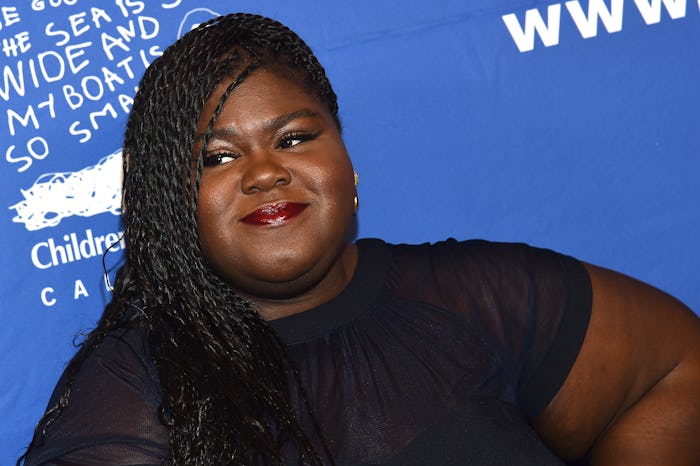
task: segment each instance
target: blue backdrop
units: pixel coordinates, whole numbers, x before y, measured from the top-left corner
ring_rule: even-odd
[[[102,252],[116,242],[105,260],[111,278],[121,258],[119,200],[121,136],[133,93],[146,66],[183,32],[218,13],[249,11],[275,17],[299,32],[316,51],[338,93],[346,142],[360,177],[359,237],[377,236],[396,242],[423,242],[448,237],[519,241],[546,247],[625,272],[670,292],[696,310],[700,310],[699,184],[700,162],[700,2],[681,0],[577,0],[562,2],[501,0],[301,1],[125,0],[1,0],[0,11],[0,148],[2,177],[1,204],[5,206],[0,234],[1,276],[0,374],[6,385],[0,396],[0,464],[10,464],[21,453],[62,369],[74,351],[72,339],[93,326],[110,296],[103,275]]]

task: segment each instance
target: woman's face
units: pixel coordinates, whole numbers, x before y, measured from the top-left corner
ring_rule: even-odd
[[[333,118],[323,104],[298,84],[264,69],[258,69],[239,85],[227,99],[216,122],[204,156],[198,203],[199,234],[206,258],[217,273],[246,295],[265,299],[289,299],[306,292],[321,283],[339,267],[346,244],[346,235],[353,215],[355,190],[351,163]],[[198,126],[198,137],[193,150],[195,156],[199,155],[203,142],[203,135],[221,95],[230,81],[226,81],[216,90],[205,105]]]

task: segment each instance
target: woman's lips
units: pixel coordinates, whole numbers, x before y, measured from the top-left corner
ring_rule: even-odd
[[[266,205],[254,211],[241,219],[241,222],[252,225],[279,225],[296,216],[306,208],[308,204],[289,202],[280,202],[278,203]]]

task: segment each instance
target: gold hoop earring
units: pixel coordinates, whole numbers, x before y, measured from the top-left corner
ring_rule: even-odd
[[[353,200],[354,206],[354,210],[353,214],[356,214],[358,210],[359,206],[359,202],[357,192],[356,192]],[[358,188],[357,187],[359,183],[359,177],[356,171],[353,170],[354,184],[356,190]]]

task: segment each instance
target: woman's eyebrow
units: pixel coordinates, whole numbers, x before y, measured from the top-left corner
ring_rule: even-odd
[[[318,113],[309,109],[303,109],[287,114],[279,116],[268,121],[264,125],[265,130],[276,130],[282,127],[291,121],[300,118],[305,118],[310,117],[312,118],[320,116]]]
[[[263,128],[267,131],[279,129],[291,121],[300,118],[314,118],[319,117],[319,113],[309,109],[303,109],[296,111],[276,117],[267,121],[263,124]],[[224,139],[229,136],[236,135],[236,130],[232,127],[224,127],[226,128],[213,129],[210,134],[211,139]],[[203,140],[205,136],[205,133],[200,133],[195,136],[194,142],[198,142]]]

